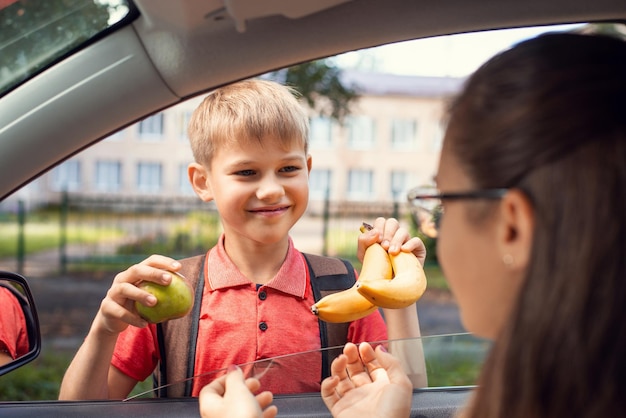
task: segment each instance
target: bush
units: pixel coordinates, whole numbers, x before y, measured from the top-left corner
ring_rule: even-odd
[[[32,362],[6,375],[0,377],[0,401],[19,401],[50,400],[57,399],[62,379],[65,372],[71,360],[72,356],[67,353],[48,353],[41,355]]]

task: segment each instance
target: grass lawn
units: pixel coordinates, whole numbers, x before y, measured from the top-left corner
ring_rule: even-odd
[[[38,223],[30,222],[25,225],[24,234],[25,254],[56,248],[61,244],[61,231],[58,223]],[[105,239],[116,239],[124,235],[121,231],[111,228],[107,229],[92,227],[85,225],[68,228],[67,233],[67,244],[87,244],[99,242]],[[0,224],[0,257],[9,257],[17,255],[18,245],[18,236],[19,232],[17,224]]]

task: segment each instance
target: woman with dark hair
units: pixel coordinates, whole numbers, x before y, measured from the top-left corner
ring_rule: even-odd
[[[441,202],[438,237],[438,258],[458,303],[465,328],[477,335],[495,340],[481,374],[477,389],[463,417],[620,417],[626,410],[626,391],[622,382],[626,373],[626,174],[626,42],[599,35],[548,34],[521,43],[489,60],[471,76],[462,92],[452,104],[436,180],[438,192],[415,190],[410,197],[416,207],[440,207],[432,201]],[[362,358],[377,379],[392,379],[381,372],[380,358],[396,369],[397,365],[384,354],[363,346],[361,358],[354,347],[346,348],[347,354],[334,365],[335,374],[322,385],[322,394],[334,416],[354,416],[361,394],[368,391],[381,395],[386,386],[379,381],[377,390],[363,371]],[[411,397],[406,397],[402,412],[408,417]],[[382,410],[386,405],[381,397],[374,406]],[[394,380],[401,387],[406,387],[403,376]],[[362,371],[351,376],[350,368]],[[385,408],[383,416],[391,416]]]
[[[605,36],[555,33],[524,41],[492,58],[472,75],[451,107],[434,190],[415,189],[409,196],[427,233],[433,234],[432,225],[438,226],[438,258],[459,305],[466,330],[494,341],[470,403],[460,414],[465,417],[620,417],[626,410],[626,392],[623,382],[626,371],[626,135],[626,42]],[[365,344],[348,344],[332,366],[332,376],[322,382],[321,396],[335,417],[410,416],[411,385],[394,356]],[[223,391],[207,388],[206,394],[223,395]],[[207,417],[211,409],[205,401],[203,411]]]

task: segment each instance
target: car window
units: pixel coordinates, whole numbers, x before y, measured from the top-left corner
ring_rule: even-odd
[[[79,152],[0,202],[0,270],[16,271],[28,277],[40,315],[43,344],[42,356],[33,363],[0,379],[0,400],[26,400],[55,399],[65,369],[81,343],[115,275],[152,254],[164,254],[178,259],[203,253],[215,245],[222,231],[215,205],[204,203],[194,193],[187,178],[187,166],[193,159],[187,138],[187,126],[192,111],[205,96],[199,96],[150,116]],[[361,266],[356,254],[359,226],[379,216],[396,218],[416,236],[417,230],[405,200],[409,189],[430,182],[436,169],[443,135],[447,103],[461,87],[467,75],[485,59],[519,39],[553,30],[589,30],[589,25],[579,24],[570,26],[547,27],[513,31],[497,31],[428,39],[358,51],[296,67],[262,75],[292,83],[309,70],[326,71],[354,93],[343,113],[325,106],[333,100],[302,102],[310,117],[310,152],[314,161],[309,180],[310,200],[305,216],[292,229],[293,244],[301,251],[349,259],[359,271]],[[423,236],[428,253],[424,267],[429,286],[416,306],[423,338],[398,343],[409,355],[424,352],[429,388],[473,385],[489,343],[465,334],[457,305],[436,258],[436,240]],[[114,23],[108,21],[75,38],[44,61],[37,61],[38,52],[21,58],[27,68],[3,81],[5,91]],[[103,7],[109,15],[128,16],[128,4],[111,0],[82,6],[96,14]],[[473,36],[481,46],[489,39],[497,45],[479,58],[472,56],[472,66],[462,55]],[[397,55],[419,57],[424,70],[390,65]],[[0,20],[7,18],[32,2],[17,1],[0,10]],[[136,387],[132,395],[152,396],[150,377]],[[26,30],[16,25],[15,41],[26,38]],[[259,373],[271,373],[266,361],[256,365]],[[73,19],[82,13],[55,16],[57,20]],[[4,61],[0,76],[4,77],[10,61]],[[41,25],[51,27],[53,19],[47,18]],[[293,356],[317,356],[318,352]],[[428,55],[428,48],[436,50],[435,55]]]
[[[423,366],[428,376],[427,385],[414,384],[414,389],[424,390],[440,388],[472,386],[476,384],[480,367],[491,345],[489,341],[478,338],[468,333],[453,333],[416,338],[412,338],[393,340],[375,341],[369,342],[374,346],[381,345],[388,350],[393,350],[399,355],[405,353],[417,357],[418,353],[423,353],[424,363],[414,364],[415,369],[405,368],[405,372],[410,376],[421,371]],[[294,353],[268,358],[238,365],[247,377],[254,377],[260,380],[261,385],[270,381],[284,378],[285,369],[297,375],[301,364],[310,364],[313,358],[320,357],[323,352],[329,352],[335,355],[341,352],[342,346],[324,349]],[[125,400],[154,397],[157,392],[164,389],[171,389],[197,378],[208,376],[212,379],[220,376],[227,372],[227,368],[216,369],[191,378],[169,383],[165,385],[148,388],[142,392],[136,392]]]
[[[46,68],[117,26],[131,18],[129,3],[123,0],[9,0],[0,2],[0,97]]]

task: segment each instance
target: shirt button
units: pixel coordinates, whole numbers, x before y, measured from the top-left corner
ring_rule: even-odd
[[[264,322],[260,322],[259,325],[259,329],[262,331],[266,331],[268,327],[268,325]]]
[[[258,295],[259,299],[262,300],[266,300],[267,296],[267,295],[266,291],[260,291]]]

